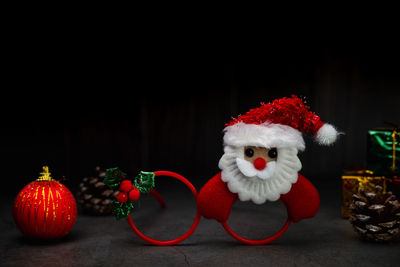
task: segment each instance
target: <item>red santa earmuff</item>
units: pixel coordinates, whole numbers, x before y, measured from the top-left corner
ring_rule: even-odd
[[[308,180],[298,173],[302,166],[296,153],[305,149],[302,132],[314,135],[317,142],[323,145],[333,144],[337,140],[338,132],[332,125],[322,122],[319,116],[309,110],[302,100],[295,95],[290,98],[282,98],[266,104],[262,103],[260,107],[253,109],[228,123],[224,131],[224,153],[219,162],[220,173],[208,181],[199,193],[197,200],[198,208],[201,215],[209,219],[214,219],[220,222],[230,235],[240,241],[249,244],[263,244],[273,241],[285,232],[291,222],[297,222],[303,219],[313,217],[319,209],[319,196],[317,190]],[[266,239],[258,240],[251,240],[240,237],[231,230],[227,224],[228,219],[233,205],[238,199],[242,201],[252,201],[258,205],[270,201],[281,200],[287,208],[288,218],[286,223],[278,233]]]

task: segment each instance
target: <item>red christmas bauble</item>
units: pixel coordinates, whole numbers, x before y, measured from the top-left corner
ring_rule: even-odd
[[[45,239],[51,239],[60,238],[66,235],[72,228],[76,220],[77,214],[76,202],[71,192],[62,184],[52,179],[47,167],[44,167],[43,175],[37,180],[24,187],[17,196],[14,202],[13,209],[13,215],[15,223],[23,234],[29,237]]]

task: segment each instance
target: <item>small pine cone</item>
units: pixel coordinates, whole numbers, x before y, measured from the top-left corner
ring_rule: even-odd
[[[112,213],[112,210],[110,205],[113,201],[115,192],[109,188],[102,182],[105,176],[105,172],[99,167],[96,167],[94,176],[87,177],[83,178],[79,185],[78,200],[84,212],[93,215],[108,215]]]
[[[350,206],[352,213],[349,220],[352,225],[354,230],[360,235],[362,239],[377,242],[386,242],[398,237],[400,226],[400,204],[395,195],[390,192],[384,194],[381,186],[376,186],[374,192],[365,192],[364,190],[360,190],[358,194],[353,194],[353,200]]]

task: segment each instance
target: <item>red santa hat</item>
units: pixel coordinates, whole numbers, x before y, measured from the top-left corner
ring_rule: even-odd
[[[338,134],[337,130],[330,124],[322,122],[319,116],[309,110],[309,107],[298,97],[293,94],[291,98],[282,98],[266,104],[262,103],[260,107],[251,110],[226,124],[224,139],[224,144],[234,146],[254,146],[270,148],[273,147],[295,147],[299,150],[305,150],[304,140],[302,136],[302,131],[314,136],[317,142],[322,145],[328,145],[332,144],[336,141]]]

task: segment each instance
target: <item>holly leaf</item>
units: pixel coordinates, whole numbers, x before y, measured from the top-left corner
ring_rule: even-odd
[[[134,180],[134,184],[137,189],[142,193],[149,193],[151,189],[155,186],[155,174],[152,172],[144,172],[142,170]]]
[[[106,174],[104,179],[104,183],[113,190],[119,188],[121,181],[125,179],[126,177],[126,173],[123,172],[117,167],[113,168],[110,168],[106,170]]]
[[[125,218],[127,218],[130,214],[130,212],[134,207],[132,202],[121,203],[117,201],[114,201],[111,205],[111,207],[116,218],[118,220]]]

